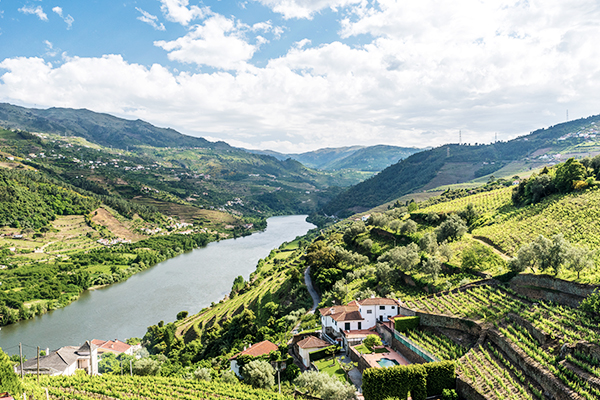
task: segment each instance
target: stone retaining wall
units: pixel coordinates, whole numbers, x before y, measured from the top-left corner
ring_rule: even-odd
[[[456,389],[457,393],[461,399],[476,400],[487,400],[487,398],[481,394],[476,390],[468,383],[460,377],[456,377]]]
[[[491,342],[504,352],[512,363],[521,368],[525,374],[543,388],[544,392],[550,395],[550,398],[558,400],[583,400],[583,398],[576,393],[565,386],[553,375],[542,367],[534,360],[529,357],[519,348],[510,343],[499,333],[493,330],[489,330],[487,336]]]
[[[452,329],[466,332],[474,336],[479,336],[482,330],[481,326],[475,322],[467,319],[463,319],[455,317],[438,314],[427,313],[418,311],[415,314],[420,317],[420,325],[434,327]]]
[[[517,292],[531,298],[552,301],[564,305],[577,308],[582,300],[599,287],[598,285],[582,284],[559,279],[549,275],[519,274],[512,279],[510,283],[510,287]]]
[[[544,346],[547,342],[551,340],[551,335],[543,333],[535,327],[528,321],[518,315],[511,313],[506,314],[509,318],[525,328],[533,338],[534,338],[539,342],[541,346]]]

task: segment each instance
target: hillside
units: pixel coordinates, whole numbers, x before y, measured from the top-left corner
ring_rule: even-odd
[[[415,154],[387,168],[376,175],[346,190],[324,207],[322,211],[329,215],[347,216],[355,212],[364,211],[412,192],[433,189],[440,186],[470,181],[476,178],[495,174],[499,176],[510,176],[546,165],[550,165],[573,156],[586,156],[600,152],[600,138],[596,124],[600,122],[600,115],[561,124],[545,129],[540,129],[526,136],[520,137],[507,142],[499,142],[487,145],[463,145],[451,144]]]
[[[106,114],[97,113],[86,109],[78,109],[56,108],[42,109],[26,108],[4,103],[0,105],[0,125],[6,128],[26,130],[33,132],[53,133],[63,136],[78,136],[107,147],[124,148],[138,146],[169,147],[193,147],[229,149],[228,144],[221,142],[213,143],[201,138],[184,135],[172,129],[159,128],[140,120],[126,120]]]
[[[341,170],[349,170],[373,172],[379,172],[394,163],[424,149],[412,148],[384,145],[375,145],[373,146],[355,146],[335,148],[324,148],[313,151],[302,153],[294,153],[286,154],[265,150],[250,150],[251,152],[261,154],[271,155],[281,160],[291,158],[300,162],[307,167],[326,171]]]

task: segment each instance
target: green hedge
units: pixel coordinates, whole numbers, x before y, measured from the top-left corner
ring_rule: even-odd
[[[427,396],[427,391],[426,370],[423,365],[415,364],[414,365],[393,367],[377,369],[373,368],[366,369],[363,373],[363,380],[362,389],[365,400],[384,400],[393,397],[403,400],[407,399],[409,392],[413,400],[424,400]]]
[[[412,317],[407,317],[395,318],[395,329],[399,332],[406,332],[404,331],[415,329],[419,327],[420,321],[420,317],[418,316],[410,316]]]
[[[455,389],[456,383],[455,363],[452,361],[444,361],[440,362],[435,362],[423,364],[427,372],[427,396],[441,395],[444,389]]]
[[[311,362],[320,360],[324,358],[333,356],[335,354],[341,350],[341,347],[336,345],[331,345],[333,346],[326,347],[320,350],[314,351],[309,354],[309,358]]]
[[[407,399],[409,392],[413,400],[422,400],[429,396],[439,395],[443,393],[444,389],[455,389],[456,385],[455,364],[451,361],[439,362],[377,369],[373,368],[366,369],[363,374],[363,385],[362,387],[365,400],[383,400],[390,398]]]

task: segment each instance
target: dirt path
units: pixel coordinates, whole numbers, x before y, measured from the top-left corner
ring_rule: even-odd
[[[304,275],[307,288],[313,300],[313,306],[309,312],[310,313],[314,313],[319,304],[321,300],[320,296],[318,294],[314,288],[312,282],[310,275],[310,265],[305,271]]]
[[[472,239],[486,246],[491,248],[494,253],[500,256],[503,260],[507,261],[511,259],[511,257],[500,251],[492,245],[491,245],[485,241],[478,238],[472,235]]]

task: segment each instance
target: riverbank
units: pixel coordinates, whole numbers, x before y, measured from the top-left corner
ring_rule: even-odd
[[[305,221],[306,216],[269,217],[266,230],[245,237],[209,243],[205,246],[169,259],[135,274],[124,281],[91,291],[84,291],[78,300],[66,307],[52,311],[38,317],[3,327],[0,333],[0,347],[11,347],[21,342],[37,346],[55,348],[65,345],[75,345],[94,338],[105,339],[140,337],[146,332],[146,328],[160,320],[172,321],[179,311],[186,310],[192,314],[224,297],[230,291],[233,280],[241,274],[246,280],[255,269],[259,260],[266,257],[283,242],[293,240],[315,226]]]

